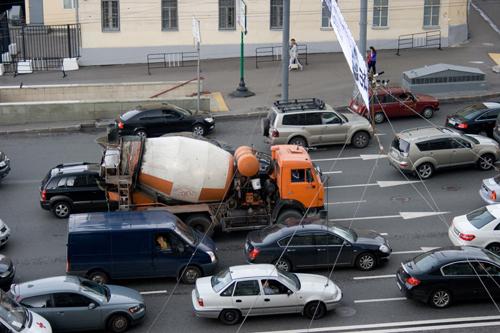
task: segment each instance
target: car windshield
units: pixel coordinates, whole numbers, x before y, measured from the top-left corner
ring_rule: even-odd
[[[425,253],[418,256],[413,259],[413,262],[418,270],[422,272],[429,272],[433,270],[436,263],[436,259],[434,258],[433,253]]]
[[[293,273],[283,271],[278,269],[278,275],[290,285],[292,285],[296,290],[300,290],[301,285],[300,282],[299,278]]]
[[[108,287],[104,285],[96,283],[92,281],[84,279],[80,279],[80,286],[82,291],[88,294],[100,297],[105,299],[109,301],[111,295]]]
[[[392,147],[402,153],[407,153],[409,152],[410,144],[406,141],[397,137],[395,137],[392,143]]]
[[[176,232],[187,241],[192,245],[196,245],[198,243],[199,239],[199,238],[195,232],[192,228],[188,226],[180,220],[176,220]]]
[[[473,142],[475,144],[479,144],[480,142],[475,138],[469,135],[463,135],[463,137],[464,137],[468,140]]]
[[[345,228],[343,227],[337,226],[331,228],[333,232],[352,243],[356,241],[357,239],[357,234],[353,231],[355,230]]]
[[[473,211],[466,215],[467,218],[470,223],[478,229],[480,229],[486,225],[496,219],[495,218],[488,210],[487,207],[483,207]]]
[[[27,310],[16,302],[6,294],[3,292],[1,292],[0,297],[0,318],[19,333],[25,326],[28,319],[28,314]]]
[[[466,107],[458,111],[455,115],[468,120],[474,119],[480,112],[482,110],[485,108],[483,104],[475,104]]]
[[[217,293],[219,292],[232,282],[232,277],[230,272],[229,269],[226,269],[211,277],[211,283],[213,290]]]
[[[126,121],[132,118],[142,111],[136,110],[132,110],[130,111],[129,111],[120,116],[120,118],[124,121]]]

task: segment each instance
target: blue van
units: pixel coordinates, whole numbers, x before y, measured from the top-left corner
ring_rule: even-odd
[[[67,265],[66,270],[67,274],[83,276],[100,283],[106,283],[111,279],[147,278],[156,277],[178,277],[182,282],[191,284],[195,282],[198,277],[213,274],[217,263],[215,243],[208,237],[203,238],[203,234],[189,227],[172,214],[164,210],[147,210],[141,211],[106,212],[79,214],[70,215],[67,249]]]

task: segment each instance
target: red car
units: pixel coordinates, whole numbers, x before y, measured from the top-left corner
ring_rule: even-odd
[[[386,121],[386,117],[391,118],[414,116],[418,113],[427,119],[431,118],[435,111],[439,110],[439,101],[432,96],[413,93],[405,89],[398,87],[388,87],[390,88],[379,89],[373,101],[374,113],[375,111],[374,120],[376,124]],[[359,114],[367,118],[371,118],[359,95],[352,99],[349,106],[350,110]],[[372,94],[370,92],[370,99]]]

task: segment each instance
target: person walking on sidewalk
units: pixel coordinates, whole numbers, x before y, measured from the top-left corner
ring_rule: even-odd
[[[303,66],[300,63],[298,59],[298,47],[295,39],[292,38],[291,41],[289,52],[289,70],[296,69],[298,69],[303,70]]]
[[[368,73],[375,74],[376,74],[376,69],[377,53],[374,47],[372,46],[370,46],[370,50],[366,52],[370,54],[367,56],[368,68]]]

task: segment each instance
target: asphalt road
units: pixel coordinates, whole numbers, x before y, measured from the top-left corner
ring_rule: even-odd
[[[386,158],[368,159],[365,155],[385,154],[394,135],[391,124],[385,123],[377,127],[382,151],[375,139],[367,148],[360,150],[349,147],[332,146],[311,151],[311,156],[325,172],[330,172],[329,186],[340,186],[328,190],[329,214],[330,219],[341,219],[338,223],[355,227],[373,229],[386,234],[395,252],[388,263],[371,272],[364,273],[352,268],[335,269],[331,278],[343,289],[344,297],[341,307],[324,318],[312,322],[298,315],[248,318],[241,326],[227,327],[217,321],[193,317],[190,296],[191,286],[177,285],[173,279],[118,281],[118,283],[145,292],[154,292],[145,296],[148,313],[143,324],[134,328],[131,332],[237,332],[305,331],[309,328],[326,328],[320,331],[378,330],[384,332],[422,325],[422,330],[445,329],[451,332],[492,332],[500,326],[500,313],[492,302],[458,304],[443,310],[435,310],[423,304],[404,299],[396,286],[393,276],[401,261],[411,258],[426,248],[451,245],[446,233],[452,216],[465,213],[482,205],[478,192],[481,179],[495,175],[494,171],[482,172],[477,169],[457,169],[440,172],[428,181],[381,187],[379,182],[408,180],[389,165]],[[92,132],[46,136],[29,135],[2,137],[0,147],[12,159],[12,172],[0,186],[0,217],[12,228],[12,238],[1,252],[11,257],[17,266],[16,283],[65,273],[67,225],[39,207],[39,182],[50,168],[61,162],[100,160],[101,148],[93,142],[100,133]],[[241,120],[218,121],[213,137],[234,145],[254,144],[257,149],[268,150],[262,139],[259,118]],[[220,268],[244,263],[243,246],[246,232],[217,234],[215,238],[219,252]],[[426,120],[413,118],[392,121],[395,131],[426,125]],[[436,124],[443,124],[445,116],[461,105],[444,105],[432,120]],[[443,212],[439,215],[404,220],[399,214],[409,212]],[[473,320],[480,316],[492,316],[493,324],[482,321],[478,324]],[[465,329],[464,322],[481,327]],[[313,272],[328,275],[328,270]]]

